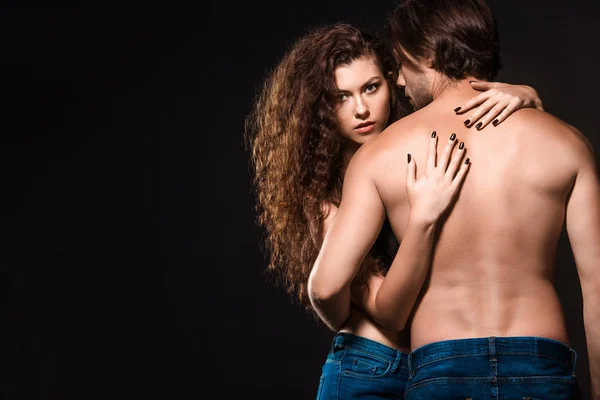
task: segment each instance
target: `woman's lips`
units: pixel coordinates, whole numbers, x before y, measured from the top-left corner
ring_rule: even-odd
[[[355,128],[355,130],[359,133],[364,134],[362,133],[367,133],[372,130],[375,125],[375,123],[369,123],[369,124],[359,127]]]

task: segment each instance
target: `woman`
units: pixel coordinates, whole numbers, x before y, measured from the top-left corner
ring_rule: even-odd
[[[357,149],[405,113],[394,84],[398,67],[388,51],[377,38],[349,24],[336,24],[314,30],[297,40],[266,80],[247,120],[247,131],[257,193],[258,221],[266,230],[266,247],[270,256],[268,270],[275,273],[290,295],[309,311],[314,311],[308,298],[307,283],[320,247],[339,205],[345,169]],[[371,303],[370,295],[375,291],[368,285],[378,285],[390,262],[388,254],[395,254],[395,248],[388,243],[394,237],[386,227],[353,281],[353,305],[349,318],[333,339],[331,351],[323,368],[318,398],[402,398],[408,377],[405,364],[410,342],[404,333],[384,330],[356,305]],[[498,116],[487,112],[496,104],[504,105],[507,115],[522,106],[540,104],[534,89],[505,84],[483,93],[454,111],[463,113],[482,103],[483,108],[476,109],[469,118],[472,126],[478,121],[482,123],[480,129]],[[434,188],[420,196],[438,196]],[[487,88],[489,84],[473,83],[476,88]],[[358,116],[366,121],[358,125],[354,122]]]

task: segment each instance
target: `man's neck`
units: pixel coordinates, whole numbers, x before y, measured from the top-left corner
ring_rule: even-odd
[[[434,102],[442,102],[446,100],[457,101],[461,102],[472,98],[475,91],[471,86],[470,81],[475,81],[479,79],[469,76],[459,80],[455,80],[445,77],[441,77],[434,80],[432,87],[432,96]]]

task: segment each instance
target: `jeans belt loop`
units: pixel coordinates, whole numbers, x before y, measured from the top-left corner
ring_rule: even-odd
[[[570,348],[570,356],[572,375],[574,376],[576,375],[575,370],[576,372],[576,366],[578,357],[576,352],[574,349]]]

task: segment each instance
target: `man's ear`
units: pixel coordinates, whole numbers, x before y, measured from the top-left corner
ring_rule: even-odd
[[[428,58],[427,61],[426,59],[424,64],[428,67],[426,68],[433,69],[434,61],[434,59],[432,58]]]

